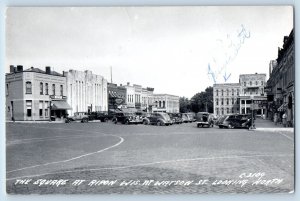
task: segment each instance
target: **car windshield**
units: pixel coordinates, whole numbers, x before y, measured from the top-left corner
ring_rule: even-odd
[[[161,113],[162,116],[167,119],[169,118],[169,115],[165,113]]]

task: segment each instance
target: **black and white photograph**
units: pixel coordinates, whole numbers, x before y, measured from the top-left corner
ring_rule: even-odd
[[[294,7],[290,5],[262,6],[127,6],[105,7],[7,7],[5,21],[5,80],[6,188],[7,194],[199,194],[292,194],[295,188],[295,62]]]

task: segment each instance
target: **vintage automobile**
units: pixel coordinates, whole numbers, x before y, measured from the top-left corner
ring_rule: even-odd
[[[70,116],[66,117],[65,122],[67,123],[74,122],[78,122],[87,123],[89,121],[89,117],[87,113],[85,112],[75,112],[73,116]]]
[[[188,123],[193,121],[189,118],[189,117],[187,113],[182,113],[181,116],[183,123]]]
[[[213,120],[213,116],[207,112],[198,112],[196,115],[196,124],[198,128],[201,127],[205,127],[203,126],[209,127],[213,127],[214,123]]]
[[[116,124],[119,122],[123,124],[136,124],[140,122],[140,120],[137,120],[137,118],[135,114],[133,113],[127,112],[129,113],[121,112],[116,112],[115,116],[113,117],[112,122]]]
[[[149,124],[154,125],[162,126],[167,125],[165,126],[172,125],[172,121],[170,117],[167,113],[159,112],[155,113],[150,113],[152,114],[148,117],[149,121]]]
[[[192,112],[191,112],[187,113],[187,114],[189,118],[190,122],[195,122],[196,120],[196,114]]]
[[[102,122],[107,122],[109,119],[108,112],[92,112],[88,114],[88,115],[90,121],[95,120],[100,120]]]
[[[227,115],[225,116],[223,121],[218,124],[219,128],[230,128],[228,129],[237,128],[250,128],[252,123],[252,120],[251,115],[245,114],[238,114],[234,115]]]
[[[176,113],[168,113],[168,114],[170,117],[174,125],[175,124],[181,124],[182,123],[182,119],[180,114]]]

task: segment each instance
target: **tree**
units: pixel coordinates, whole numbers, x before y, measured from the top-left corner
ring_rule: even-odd
[[[188,99],[189,98],[184,97],[180,97],[179,100],[180,112],[183,113],[189,112],[191,111],[190,102]]]
[[[191,104],[191,110],[196,113],[199,112],[206,112],[213,113],[213,87],[207,87],[204,92],[201,92],[196,94],[192,97],[190,102]]]

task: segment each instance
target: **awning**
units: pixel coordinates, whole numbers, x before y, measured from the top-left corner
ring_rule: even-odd
[[[109,97],[116,98],[125,98],[123,96],[118,93],[114,91],[109,91]]]
[[[278,111],[279,111],[282,112],[280,111],[285,111],[287,104],[288,103],[285,103],[281,105],[278,109]]]
[[[55,110],[71,110],[72,108],[66,101],[62,100],[53,100],[52,103],[52,108],[50,109]]]

